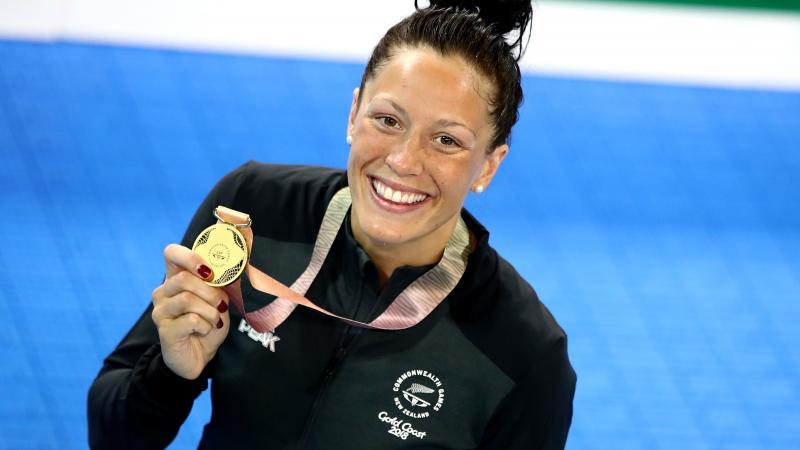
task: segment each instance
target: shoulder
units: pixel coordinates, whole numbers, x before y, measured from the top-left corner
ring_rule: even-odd
[[[225,176],[221,182],[228,193],[230,207],[249,214],[253,220],[254,230],[259,234],[277,234],[286,239],[302,239],[315,234],[324,214],[325,207],[330,199],[336,192],[348,183],[344,170],[317,166],[270,164],[254,161],[250,161]]]
[[[496,407],[484,433],[480,447],[488,449],[547,448],[563,448],[572,417],[572,406],[577,378],[569,360],[566,334],[532,287],[511,264],[497,253],[488,243],[488,233],[481,227],[477,228],[479,241],[476,250],[471,254],[468,266],[469,279],[464,281],[461,294],[451,309],[455,320],[464,336],[513,382],[513,387]]]
[[[471,278],[461,287],[461,294],[452,308],[454,318],[465,336],[489,358],[496,366],[517,383],[530,378],[534,372],[550,368],[569,366],[567,351],[567,335],[532,287],[509,262],[499,255],[489,244],[485,236],[469,259],[467,275]]]
[[[242,202],[265,198],[270,199],[282,196],[296,196],[291,200],[299,200],[303,196],[313,197],[325,194],[329,189],[334,188],[338,189],[346,184],[345,171],[338,169],[318,166],[271,164],[254,161],[249,161],[225,176],[237,191],[237,199]]]
[[[508,262],[498,256],[498,273],[491,308],[486,317],[491,326],[483,336],[474,338],[489,358],[514,381],[514,386],[496,408],[483,436],[482,448],[491,449],[542,448],[563,449],[572,420],[574,395],[577,382],[577,377],[568,357],[567,335],[533,289]]]

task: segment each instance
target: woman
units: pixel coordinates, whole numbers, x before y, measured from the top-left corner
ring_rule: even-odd
[[[97,448],[163,448],[173,439],[197,397],[212,379],[212,417],[204,432],[200,448],[418,448],[563,449],[571,420],[575,377],[567,357],[566,336],[530,287],[488,244],[488,232],[462,207],[468,191],[485,191],[510,148],[506,144],[522,98],[517,60],[531,12],[530,2],[488,2],[480,8],[441,1],[419,10],[389,30],[373,52],[358,89],[354,91],[346,136],[351,148],[346,173],[330,169],[248,163],[222,179],[199,208],[181,244],[165,248],[167,274],[164,283],[154,290],[152,305],[106,361],[92,387],[89,400],[90,444]],[[203,282],[216,277],[207,262],[188,248],[203,229],[215,222],[214,207],[223,205],[249,214],[253,220],[251,265],[289,285],[305,271],[339,191],[349,195],[352,204],[334,230],[323,261],[304,295],[343,320],[305,308],[295,308],[276,328],[261,332],[230,305],[232,292]],[[365,327],[363,323],[376,324],[429,273],[445,273],[455,281],[433,301],[431,309],[402,327]],[[280,301],[254,288],[250,277],[242,277],[241,292],[247,312]],[[462,273],[443,267],[448,255],[463,255]],[[519,31],[517,42],[509,46],[503,35]],[[463,232],[462,249],[450,253],[458,234]]]

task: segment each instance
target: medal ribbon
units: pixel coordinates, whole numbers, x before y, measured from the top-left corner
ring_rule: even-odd
[[[278,297],[269,304],[253,312],[245,311],[241,288],[241,278],[223,288],[233,304],[245,318],[252,328],[259,332],[272,332],[287,319],[297,306],[301,305],[355,326],[372,329],[395,330],[410,328],[424,319],[453,290],[465,271],[469,252],[469,234],[463,219],[459,217],[456,227],[446,246],[442,257],[438,264],[406,287],[383,313],[369,323],[361,322],[334,314],[316,305],[304,296],[320,270],[352,202],[349,188],[345,187],[336,193],[327,207],[314,247],[309,265],[296,281],[289,287],[247,263],[246,273],[254,289]],[[224,207],[220,207],[216,210],[220,218],[219,223],[225,222],[240,226],[240,231],[247,241],[248,253],[252,255],[253,233],[251,228],[241,226],[250,223],[249,215]]]

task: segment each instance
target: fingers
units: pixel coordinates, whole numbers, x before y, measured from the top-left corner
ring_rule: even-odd
[[[202,336],[206,336],[218,327],[212,326],[209,322],[199,315],[193,313],[189,313],[180,316],[174,319],[168,320],[169,326],[160,327],[159,332],[162,338],[169,341],[182,339],[193,334],[198,334]]]
[[[215,327],[222,322],[222,314],[217,308],[212,306],[189,291],[183,291],[178,294],[154,303],[153,314],[154,321],[158,324],[165,320],[173,320],[185,315],[195,315],[202,319],[210,325]]]
[[[215,329],[222,329],[227,321],[228,299],[223,290],[206,284],[202,279],[213,279],[213,273],[198,254],[185,247],[175,244],[170,244],[164,249],[164,254],[167,271],[167,276],[163,284],[155,289],[152,296],[153,302],[152,318],[158,328],[162,340],[181,339],[193,334],[205,336]]]
[[[208,280],[213,279],[213,271],[197,253],[186,247],[176,244],[169,244],[164,250],[164,256],[167,269],[167,279],[183,270],[187,271],[198,276],[204,280]]]
[[[177,295],[184,291],[190,291],[199,298],[215,308],[219,307],[222,301],[227,302],[227,296],[221,288],[210,286],[194,275],[184,270],[166,279],[164,283],[164,289],[162,293],[165,297],[172,297]]]

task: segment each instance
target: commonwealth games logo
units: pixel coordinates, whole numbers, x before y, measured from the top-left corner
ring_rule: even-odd
[[[443,405],[444,399],[444,393],[443,384],[439,378],[434,374],[428,371],[422,370],[409,370],[401,375],[395,382],[393,387],[393,391],[398,394],[394,398],[395,405],[404,415],[414,418],[424,418],[429,417],[432,411],[439,411]]]

